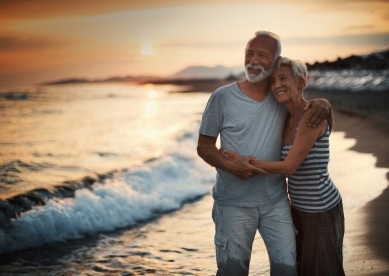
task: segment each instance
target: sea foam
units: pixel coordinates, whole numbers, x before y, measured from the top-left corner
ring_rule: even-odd
[[[125,227],[131,227],[142,221],[153,218],[162,213],[178,209],[186,202],[209,193],[211,188],[211,184],[215,181],[215,171],[200,159],[195,153],[195,135],[188,135],[178,142],[176,148],[160,157],[139,167],[116,173],[111,179],[107,179],[102,183],[97,183],[90,187],[77,190],[74,198],[66,198],[62,199],[56,198],[49,200],[45,206],[36,206],[32,210],[22,214],[19,219],[11,219],[11,226],[5,230],[0,230],[0,253],[10,252],[49,243],[71,239],[77,239],[84,236]]]

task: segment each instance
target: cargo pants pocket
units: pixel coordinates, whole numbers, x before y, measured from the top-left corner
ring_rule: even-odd
[[[223,237],[219,235],[215,235],[214,242],[216,249],[216,258],[218,266],[219,268],[219,264],[224,261],[225,263],[227,259],[227,255],[228,255],[226,251],[228,242],[228,238]]]

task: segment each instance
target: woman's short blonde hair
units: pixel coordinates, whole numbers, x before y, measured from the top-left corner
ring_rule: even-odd
[[[274,72],[282,67],[289,67],[292,71],[295,80],[298,80],[302,78],[304,81],[304,89],[307,85],[307,77],[308,73],[307,72],[307,68],[305,64],[299,60],[296,60],[290,59],[286,57],[279,57],[276,62],[275,69],[274,67]]]

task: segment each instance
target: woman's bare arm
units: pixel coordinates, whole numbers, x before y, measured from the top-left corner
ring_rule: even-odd
[[[322,124],[319,128],[312,128],[305,124],[300,122],[299,128],[297,132],[292,146],[290,151],[288,155],[284,161],[267,161],[253,160],[251,157],[250,164],[251,164],[270,173],[275,174],[291,175],[301,164],[308,154],[316,140],[325,132],[326,128],[326,124]],[[227,158],[232,160],[240,158],[247,158],[245,157],[241,157],[235,152],[226,150],[223,155]],[[308,115],[308,113],[305,113],[301,121],[304,122]]]
[[[233,174],[243,180],[247,180],[257,174],[268,174],[268,173],[250,164],[250,159],[228,160],[224,158],[217,148],[215,144],[216,144],[217,137],[206,136],[204,135],[199,135],[197,150],[199,156],[206,162],[210,165],[223,170],[229,173]]]

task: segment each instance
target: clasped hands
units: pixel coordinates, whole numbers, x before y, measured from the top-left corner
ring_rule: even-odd
[[[242,180],[246,180],[258,174],[268,175],[268,172],[255,166],[260,164],[259,160],[253,156],[246,156],[242,157],[236,152],[229,150],[223,150],[219,150],[223,157],[230,161],[228,165],[228,172],[233,174]]]

